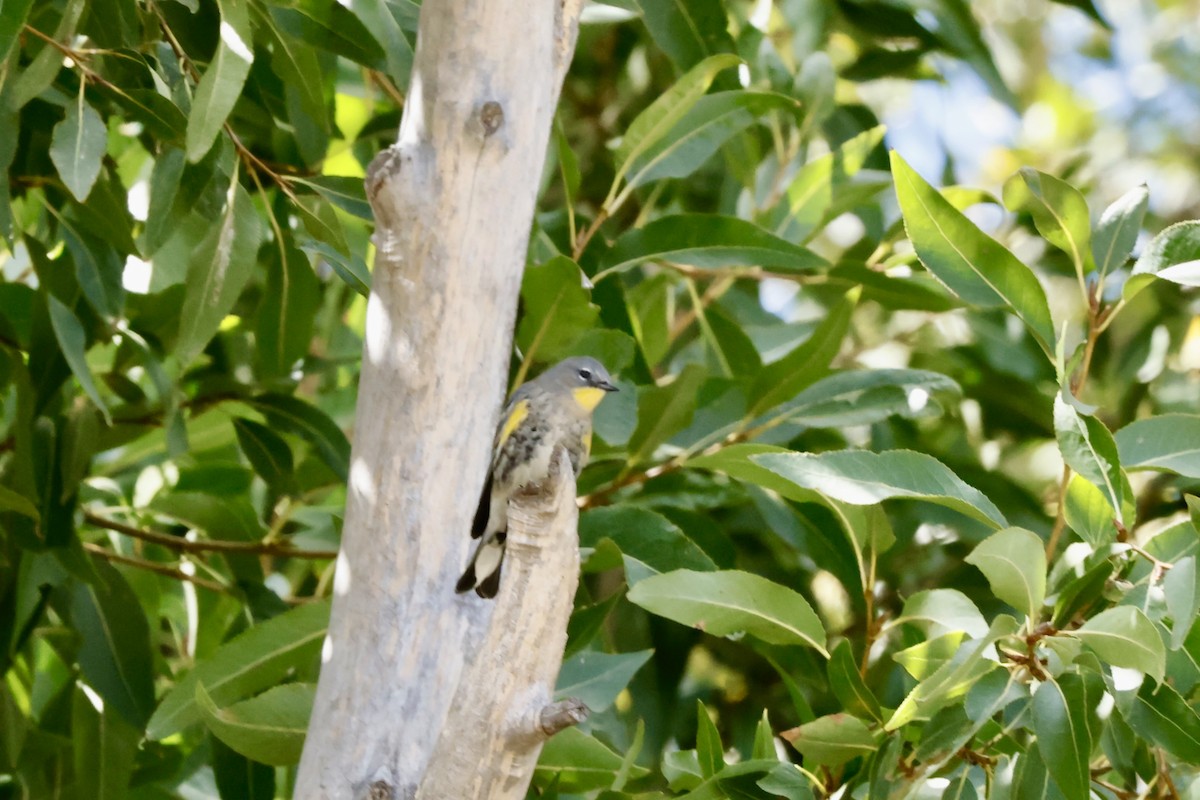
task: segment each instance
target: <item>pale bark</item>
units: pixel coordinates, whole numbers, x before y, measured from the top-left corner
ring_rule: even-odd
[[[574,553],[574,506],[561,501],[544,531],[545,513],[514,510],[515,518],[535,520],[521,541],[547,544],[512,547],[500,596],[493,602],[454,593],[454,584],[468,557],[470,523],[486,467],[510,352],[511,334],[539,178],[561,82],[573,51],[581,0],[424,0],[412,80],[396,145],[380,155],[368,170],[367,191],[375,212],[377,256],[369,305],[343,539],[335,580],[333,610],[314,710],[294,793],[296,798],[414,797],[427,772],[439,782],[424,798],[518,797],[515,763],[529,776],[541,739],[512,736],[514,721],[548,696],[547,663],[560,661],[570,594],[564,576],[566,550]],[[507,662],[487,664],[490,686],[510,686],[509,712],[480,711],[507,744],[475,754],[455,752],[471,733],[454,734],[450,724],[462,725],[455,694],[474,691],[468,677],[483,668],[489,650],[509,643]],[[475,769],[456,784],[441,763],[475,757]],[[532,633],[545,618],[561,619],[558,635]],[[560,500],[574,488],[567,479],[553,493]]]

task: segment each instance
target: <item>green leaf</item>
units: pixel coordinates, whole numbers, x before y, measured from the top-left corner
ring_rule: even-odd
[[[54,129],[50,150],[50,156],[63,182],[74,197],[82,203],[86,200],[100,172],[107,145],[107,129],[102,118],[90,105],[84,101],[83,84],[75,102],[67,104],[65,117]]]
[[[697,403],[697,393],[706,376],[705,369],[701,366],[689,363],[671,383],[661,386],[654,386],[639,393],[638,406],[638,424],[627,445],[630,463],[636,464],[650,459],[661,444],[690,425]]]
[[[1156,687],[1147,682],[1143,684],[1127,716],[1129,724],[1138,735],[1162,748],[1185,764],[1200,764],[1200,718],[1188,702],[1169,684],[1161,684]]]
[[[1069,582],[1058,594],[1051,624],[1059,629],[1069,625],[1076,615],[1101,598],[1103,593],[1114,570],[1114,566],[1111,560],[1102,560],[1082,575]]]
[[[370,293],[371,280],[371,274],[363,260],[355,254],[343,255],[326,243],[308,240],[298,244],[303,251],[317,256],[336,272],[341,279],[355,291],[363,297],[368,297]]]
[[[614,189],[629,171],[634,161],[659,142],[698,101],[705,93],[718,73],[741,63],[741,59],[734,55],[726,53],[711,56],[698,63],[634,119],[625,133],[615,153],[615,162],[618,166],[614,184]]]
[[[14,44],[18,43],[31,7],[34,0],[7,0],[0,8],[0,63],[6,62]]]
[[[1102,661],[1113,666],[1139,670],[1161,682],[1165,668],[1165,649],[1156,627],[1138,608],[1131,606],[1116,606],[1089,619],[1080,629],[1070,632],[1096,652]]]
[[[0,511],[12,511],[32,519],[36,522],[40,522],[40,513],[36,505],[29,499],[23,495],[5,486],[0,485]]]
[[[1172,620],[1171,648],[1177,650],[1183,645],[1200,610],[1200,584],[1197,577],[1197,565],[1195,556],[1188,556],[1174,563],[1163,579],[1163,589],[1168,612]]]
[[[305,178],[292,178],[293,182],[311,188],[331,204],[360,219],[370,222],[374,221],[373,211],[366,197],[363,181],[358,178],[339,176],[322,175]]]
[[[551,737],[542,749],[534,774],[540,784],[554,783],[559,791],[575,793],[605,788],[612,784],[616,775],[624,766],[622,757],[604,744],[575,727],[571,727]],[[634,765],[630,768],[626,767],[630,778],[635,780],[649,773],[646,768]]]
[[[1038,620],[1045,596],[1047,563],[1044,550],[1045,544],[1042,539],[1032,532],[1022,528],[1011,527],[996,532],[979,544],[965,560],[984,573],[996,597],[1024,613],[1032,623]]]
[[[1141,228],[1148,202],[1148,188],[1142,184],[1124,195],[1105,209],[1095,229],[1092,240],[1092,251],[1098,274],[1101,279],[1124,265],[1134,247]]]
[[[650,576],[681,568],[709,571],[716,570],[716,566],[710,557],[677,526],[665,517],[648,509],[626,504],[587,510],[581,517],[579,523],[580,545],[587,547],[597,547],[602,541],[611,541],[623,554],[626,581],[632,585]]]
[[[962,631],[972,638],[981,638],[987,634],[988,626],[975,604],[958,589],[935,589],[915,593],[906,600],[901,613],[895,624],[904,622],[916,625],[924,632],[927,638],[933,638],[953,631]]]
[[[195,685],[196,702],[210,731],[235,751],[255,761],[276,766],[291,766],[299,762],[316,690],[315,684],[290,683],[275,687],[253,698],[222,708],[217,706],[201,682]]]
[[[662,179],[686,177],[700,167],[732,137],[755,123],[759,117],[776,110],[795,113],[798,103],[787,95],[739,90],[707,95],[699,98],[694,105],[665,135],[632,161],[627,174],[627,185],[634,187]]]
[[[1039,749],[1035,747],[1030,747],[1015,757],[1016,764],[1012,781],[1012,797],[1022,800],[1067,800],[1052,779],[1041,756]]]
[[[247,419],[235,418],[233,421],[239,445],[254,469],[274,491],[283,492],[294,483],[294,467],[291,449],[283,439],[268,427]]]
[[[383,71],[388,69],[387,57],[377,40],[350,9],[338,4],[325,5],[305,3],[294,7],[271,7],[270,13],[280,31],[294,39],[343,57],[368,68]]]
[[[696,751],[702,777],[706,779],[713,777],[725,767],[723,748],[718,731],[702,701],[697,700],[697,720]]]
[[[1176,414],[1164,414],[1132,422],[1115,433],[1115,441],[1121,462],[1128,470],[1145,469],[1154,469],[1166,471],[1192,478],[1200,478],[1200,415]]]
[[[1064,502],[1064,513],[1067,524],[1085,541],[1096,548],[1112,543],[1116,538],[1116,528],[1114,524],[1116,513],[1103,491],[1090,481],[1076,473],[1071,476]]]
[[[882,736],[879,732],[873,731],[859,718],[843,713],[839,713],[822,717],[793,729],[783,732],[779,735],[804,756],[806,765],[837,767],[857,757],[867,757],[878,749]]]
[[[251,404],[262,413],[272,427],[297,435],[309,443],[328,467],[344,481],[348,478],[350,444],[344,432],[321,410],[294,396],[272,393],[255,396]]]
[[[832,652],[827,665],[827,674],[830,687],[843,708],[853,713],[869,717],[878,722],[883,722],[879,702],[867,686],[859,672],[849,640],[843,638]]]
[[[722,0],[637,0],[644,21],[656,45],[682,70],[689,69],[707,56],[734,51],[734,43],[728,31],[729,19]]]
[[[828,311],[825,317],[804,342],[783,357],[759,370],[754,379],[750,393],[752,400],[752,414],[760,414],[792,398],[828,373],[830,364],[837,354],[849,328],[851,318],[862,291],[854,288],[835,303]]]
[[[752,759],[769,759],[777,757],[774,740],[774,733],[769,720],[768,712],[765,708],[756,728],[752,752]]]
[[[138,598],[120,573],[105,560],[95,556],[91,562],[96,576],[92,583],[76,582],[71,591],[71,613],[73,626],[80,636],[79,664],[87,681],[108,704],[139,732],[149,718],[154,702],[150,629]]]
[[[50,319],[55,336],[68,365],[88,397],[104,416],[106,423],[111,424],[111,417],[107,406],[100,394],[86,360],[86,333],[73,311],[52,295],[47,294],[47,300]]]
[[[1091,778],[1089,763],[1094,740],[1093,732],[1089,729],[1089,709],[1084,683],[1077,674],[1065,673],[1056,680],[1052,679],[1041,683],[1034,695],[1032,704],[1033,728],[1041,754],[1051,776],[1067,800],[1088,800]]]
[[[592,651],[580,652],[568,658],[563,662],[558,678],[555,696],[559,698],[577,697],[583,701],[592,712],[601,712],[607,710],[637,672],[653,655],[653,649],[630,653],[610,654]]]
[[[1186,271],[1200,259],[1200,220],[1190,220],[1174,224],[1164,229],[1152,239],[1136,262],[1122,290],[1123,299],[1130,300],[1157,277],[1171,277],[1170,269],[1182,267]]]
[[[563,255],[540,265],[525,269],[521,290],[523,314],[517,329],[516,340],[521,352],[542,362],[555,362],[575,353],[575,344],[583,334],[595,327],[599,309],[591,303],[590,294],[583,284],[583,273],[575,262]]]
[[[180,190],[182,179],[185,173],[186,157],[183,151],[174,147],[164,147],[155,160],[149,181],[149,199],[147,217],[139,244],[143,257],[150,258],[176,231],[176,226],[190,209],[178,207],[175,202]]]
[[[128,796],[129,783],[133,775],[141,730],[129,722],[90,687],[77,683],[72,694],[71,711],[71,735],[75,773],[79,778],[75,784],[75,792],[70,796],[83,800],[121,800]]]
[[[198,83],[187,125],[186,148],[188,160],[195,163],[206,155],[239,98],[254,58],[254,45],[247,0],[217,0],[221,17],[220,34],[215,54]]]
[[[1019,627],[1015,619],[1002,613],[994,619],[986,636],[971,641],[955,650],[952,657],[914,687],[897,708],[885,726],[885,731],[893,731],[921,716],[928,716],[962,697],[985,676],[998,667],[994,651],[994,642],[1014,634]]]
[[[887,499],[902,498],[920,499],[950,508],[998,529],[1005,525],[1004,517],[991,501],[977,490],[963,482],[941,462],[926,454],[902,450],[879,453],[846,450],[820,454],[790,453],[751,456],[751,460],[800,487],[815,490],[828,497],[854,505],[871,505]]]
[[[1091,233],[1089,211],[1082,194],[1074,187],[1062,180],[1029,167],[1024,167],[1007,181],[1003,191],[1005,205],[1012,211],[1026,211],[1030,213],[1037,229],[1045,239],[1068,255],[1081,275],[1095,267],[1089,245]]]
[[[850,179],[861,170],[870,154],[883,141],[885,126],[877,126],[855,136],[831,152],[810,161],[800,168],[786,190],[787,205],[784,218],[774,228],[776,233],[793,241],[807,241],[828,217],[836,197],[850,185]]]
[[[1132,491],[1122,470],[1116,444],[1112,435],[1095,416],[1080,413],[1060,392],[1054,400],[1054,426],[1060,450],[1067,465],[1099,488],[1115,511],[1117,521],[1125,522],[1125,516],[1134,512]]]
[[[211,752],[211,766],[218,791],[222,800],[274,800],[276,794],[275,769],[248,759],[228,746],[221,740],[213,735],[210,739]]]
[[[388,0],[350,0],[347,6],[381,45],[387,60],[387,73],[396,86],[408,86],[414,54],[413,47],[405,36]]]
[[[175,355],[182,364],[190,364],[217,331],[225,316],[230,312],[254,270],[261,233],[259,215],[248,196],[236,181],[231,182],[224,210],[217,223],[192,254],[188,264],[184,299],[180,314],[179,332],[175,347]]]
[[[917,174],[897,153],[892,152],[892,168],[896,188],[908,235],[922,263],[943,283],[966,302],[985,308],[1007,307],[1025,323],[1048,357],[1053,357],[1055,337],[1053,325],[1044,291],[1036,276],[1007,249],[985,234]]]
[[[896,415],[910,418],[936,412],[940,408],[934,396],[940,394],[961,395],[961,389],[956,382],[942,374],[923,370],[901,369],[874,369],[839,372],[822,378],[776,410],[771,416],[812,427],[841,427],[872,424]]]
[[[210,657],[199,664],[170,690],[156,709],[147,726],[146,737],[159,741],[201,720],[201,712],[196,703],[196,686],[202,682],[214,703],[228,704],[276,684],[293,669],[311,663],[320,651],[328,626],[330,604],[327,600],[302,605],[250,628],[224,644]]]
[[[308,352],[313,334],[314,323],[321,301],[321,285],[313,271],[306,256],[289,241],[285,246],[277,244],[273,257],[268,258],[267,278],[262,302],[259,307],[255,329],[256,345],[260,374],[264,377],[286,376]]]
[[[703,630],[715,636],[729,636],[745,632],[771,644],[798,644],[810,646],[827,656],[824,646],[826,635],[822,624],[805,599],[795,591],[753,574],[737,571],[699,572],[688,570],[679,570],[645,579],[632,588],[628,595],[630,601],[657,615]]]
[[[951,631],[899,651],[893,654],[893,658],[910,676],[919,681],[925,680],[949,663],[955,654],[960,650],[964,635],[962,631]]]
[[[749,221],[733,217],[710,214],[679,214],[659,218],[640,228],[629,230],[618,238],[603,259],[605,275],[626,270],[646,261],[669,261],[705,268],[752,266],[793,274],[809,273],[827,266],[827,262],[813,252],[771,234]]]

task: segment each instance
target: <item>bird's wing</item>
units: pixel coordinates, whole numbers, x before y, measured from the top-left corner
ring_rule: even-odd
[[[507,406],[497,430],[494,447],[497,454],[512,434],[521,424],[529,414],[530,403],[528,398],[514,395],[513,401]]]

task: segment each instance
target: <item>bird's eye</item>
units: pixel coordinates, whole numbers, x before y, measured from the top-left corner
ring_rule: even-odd
[[[586,368],[581,368],[578,373],[581,378],[585,380],[590,380],[592,377],[592,372]]]

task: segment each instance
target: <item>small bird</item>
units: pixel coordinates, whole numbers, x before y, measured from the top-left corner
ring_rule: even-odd
[[[586,464],[590,452],[593,412],[607,393],[618,390],[604,366],[591,357],[571,357],[517,388],[505,408],[495,435],[492,463],[482,492],[472,528],[472,538],[482,539],[455,588],[460,594],[473,589],[482,598],[494,598],[498,591],[508,525],[507,514],[510,496],[523,486],[541,482],[548,477],[555,447],[561,445],[566,451],[576,478]]]

